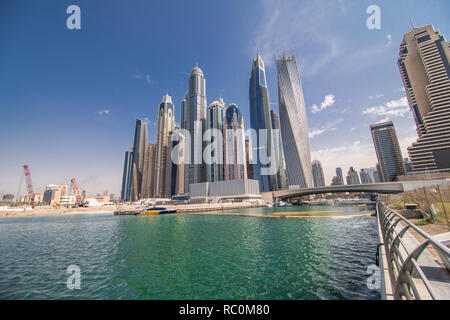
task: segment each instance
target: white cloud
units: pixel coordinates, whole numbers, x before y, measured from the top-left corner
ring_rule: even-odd
[[[320,135],[327,131],[326,129],[312,129],[309,133],[309,138],[311,139],[318,135]]]
[[[358,129],[357,127],[353,127],[349,130],[352,132]]]
[[[335,97],[333,94],[329,94],[325,96],[324,101],[321,103],[320,107],[315,104],[312,105],[311,110],[312,113],[317,113],[325,109],[334,105],[335,103]]]
[[[336,125],[345,120],[341,118],[334,121],[330,122],[328,122],[322,129],[314,128],[309,132],[309,138],[311,139],[328,131],[330,131],[332,132],[337,130]]]
[[[388,102],[383,105],[366,108],[363,112],[364,115],[368,115],[373,118],[380,116],[385,117],[389,116],[392,117],[403,117],[409,113],[409,106],[406,97],[404,97],[397,100],[393,100]]]
[[[145,76],[140,72],[137,72],[134,76],[135,79],[140,80],[145,80],[149,85],[153,84],[153,81],[147,73]]]
[[[388,117],[386,117],[382,119],[376,122],[376,123],[380,123],[389,121],[392,120]]]
[[[110,114],[110,110],[105,109],[101,109],[103,110],[98,111],[98,115]]]
[[[387,45],[390,46],[392,43],[392,35],[390,34],[389,33],[386,37],[387,41],[388,41]]]

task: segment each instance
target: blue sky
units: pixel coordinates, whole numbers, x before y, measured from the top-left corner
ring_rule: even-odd
[[[415,125],[405,101],[405,96],[396,63],[398,48],[404,34],[410,30],[410,16],[416,26],[431,24],[445,35],[450,34],[450,2],[446,0],[413,1],[409,0],[387,1],[336,0],[302,1],[233,1],[83,1],[79,0],[25,1],[2,0],[0,4],[0,180],[0,192],[17,192],[23,164],[29,163],[36,191],[42,192],[46,184],[67,182],[74,176],[89,195],[106,190],[118,194],[120,190],[124,151],[132,145],[134,122],[137,117],[148,119],[150,142],[155,140],[156,109],[165,93],[171,95],[175,104],[177,123],[180,117],[180,102],[187,88],[188,74],[197,62],[205,73],[208,104],[222,95],[226,103],[235,102],[240,106],[248,128],[248,84],[252,60],[259,51],[265,61],[272,108],[278,112],[277,81],[273,55],[295,52],[299,63],[308,115],[312,156],[322,162],[328,185],[338,165],[346,172],[351,164],[357,169],[374,166],[376,159],[368,125],[388,118],[394,121],[404,155],[406,147],[416,138]],[[67,30],[66,25],[66,7],[76,3],[81,9],[81,30]],[[381,30],[369,30],[366,26],[366,9],[371,3],[381,7]]]

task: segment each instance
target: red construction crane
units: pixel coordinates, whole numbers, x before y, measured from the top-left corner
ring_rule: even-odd
[[[83,189],[81,194],[79,191],[78,185],[75,178],[72,178],[71,181],[71,186],[74,192],[74,196],[76,197],[76,203],[77,205],[81,205],[84,203],[86,196],[86,191],[84,190]]]
[[[28,194],[30,196],[31,202],[31,204],[34,208],[35,202],[35,195],[33,189],[31,174],[29,167],[26,163],[23,167],[24,169],[24,173],[26,181],[27,188]]]

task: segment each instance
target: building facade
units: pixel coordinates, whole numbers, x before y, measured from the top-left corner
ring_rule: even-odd
[[[383,182],[393,181],[398,175],[405,175],[406,172],[396,132],[392,121],[378,123],[370,126],[372,137],[377,157],[381,170],[380,175]]]
[[[184,139],[185,139],[184,135],[180,132],[179,128],[175,128],[172,132],[169,133],[169,146],[167,158],[166,185],[165,197],[167,198],[171,197],[175,195],[181,195],[185,194],[185,152],[184,147],[185,143]]]
[[[49,204],[49,205],[60,204],[61,190],[59,186],[55,184],[49,184],[51,185],[47,185],[43,196],[43,202]]]
[[[271,119],[272,127],[274,134],[275,146],[278,145],[278,170],[277,175],[278,189],[283,190],[288,188],[288,181],[285,161],[284,154],[283,144],[282,139],[279,118],[275,111],[271,110]]]
[[[413,170],[418,171],[450,168],[450,119],[449,115],[450,109],[450,42],[446,41],[439,31],[435,31],[431,25],[413,28],[410,32],[406,33],[400,46],[398,64],[410,108],[415,120],[418,136],[418,140],[409,147],[408,151]]]
[[[347,183],[348,185],[352,185],[361,184],[360,181],[358,173],[353,167],[350,167],[346,177]]]
[[[269,95],[267,85],[264,62],[258,54],[257,58],[253,60],[251,76],[249,82],[250,118],[250,122],[251,128],[256,132],[256,137],[251,137],[252,153],[254,175],[254,179],[259,181],[259,188],[261,192],[273,191],[278,189],[277,175],[269,169],[271,162],[273,147],[273,140],[271,120]]]
[[[121,193],[121,200],[124,201],[130,201],[131,182],[132,178],[133,155],[133,149],[128,149],[125,153],[124,165],[123,172],[122,182]]]
[[[133,154],[133,160],[132,164],[131,177],[130,200],[135,201],[141,198],[142,174],[143,174],[144,158],[145,151],[147,144],[147,123],[140,119],[136,119],[136,123],[134,139]]]
[[[312,163],[312,169],[313,175],[314,187],[321,187],[325,186],[325,182],[323,170],[321,163],[319,160],[314,160]]]
[[[146,149],[144,156],[144,163],[142,180],[142,184],[141,191],[142,189],[141,198],[145,199],[154,197],[154,180],[155,172],[156,148],[156,144],[147,144]]]
[[[369,184],[373,183],[372,175],[371,170],[370,168],[362,168],[360,171],[360,178],[361,184]]]
[[[282,137],[284,148],[285,158],[288,175],[289,184],[302,188],[313,187],[313,180],[309,140],[309,132],[305,105],[300,75],[298,69],[295,55],[290,56],[284,56],[276,61],[278,76],[278,92],[280,119]]]
[[[224,137],[222,136],[224,125],[225,112],[227,107],[223,99],[221,97],[220,99],[211,103],[207,110],[207,128],[210,129],[211,136],[209,138],[209,154],[210,158],[207,167],[207,182],[224,181],[224,164],[223,143]]]
[[[175,127],[175,109],[170,96],[166,94],[163,98],[159,106],[157,127],[156,148],[156,157],[154,163],[154,175],[153,182],[154,188],[153,197],[158,198],[165,197],[166,189],[165,182],[166,184],[166,168],[168,164],[168,158],[169,134]]]
[[[187,95],[185,99],[184,114],[184,119],[181,121],[184,122],[185,129],[189,132],[190,137],[185,137],[189,150],[186,150],[186,168],[185,173],[186,191],[188,191],[188,185],[192,183],[200,183],[206,181],[206,165],[203,159],[203,151],[205,146],[205,142],[203,142],[203,133],[206,129],[206,112],[207,108],[206,87],[206,81],[202,70],[198,67],[194,67],[192,70],[189,78]]]
[[[223,125],[223,132],[224,172],[223,180],[243,180],[247,179],[247,174],[245,142],[244,121],[241,112],[236,104],[232,103],[227,107]]]

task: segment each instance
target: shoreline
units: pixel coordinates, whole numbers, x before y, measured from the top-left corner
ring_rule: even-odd
[[[48,208],[27,210],[23,208],[16,211],[0,211],[0,218],[44,216],[66,215],[75,214],[99,214],[130,215],[135,211],[139,209],[137,206],[131,205],[112,205],[112,206],[72,208],[58,207],[60,208]],[[176,209],[178,213],[199,213],[211,211],[223,211],[227,210],[251,208],[266,207],[266,205],[256,204],[258,203],[242,202],[237,203],[205,204],[188,204],[170,205],[164,206],[170,209]]]
[[[29,210],[23,210],[25,209],[14,211],[0,211],[0,218],[28,217],[39,216],[52,216],[59,215],[82,214],[106,214],[108,213],[113,214],[117,207],[118,206],[105,206],[103,207],[81,208],[52,208]]]

